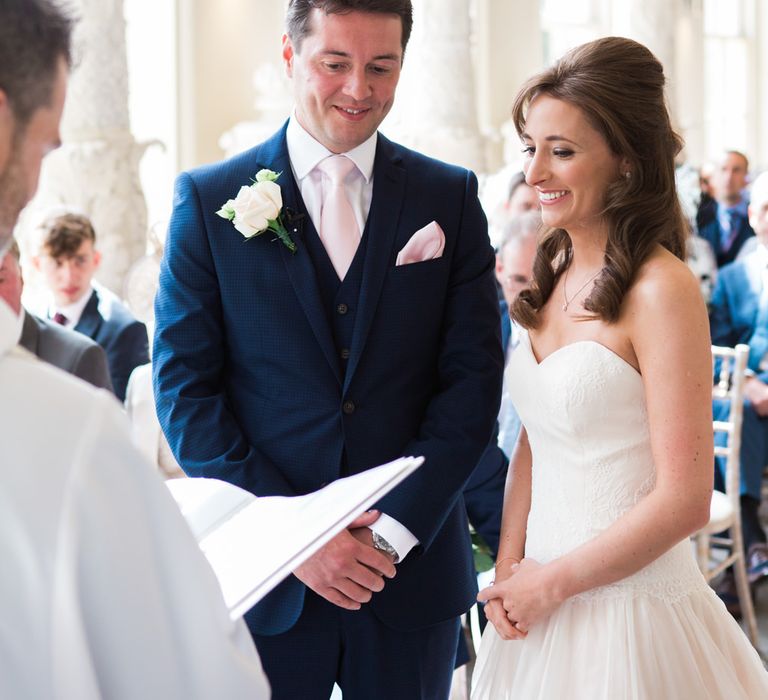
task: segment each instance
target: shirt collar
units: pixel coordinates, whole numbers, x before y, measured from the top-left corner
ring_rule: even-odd
[[[719,202],[718,201],[717,207],[718,217],[722,219],[728,211],[739,215],[746,219],[748,216],[748,202],[743,197],[737,205],[727,206]]]
[[[296,179],[301,181],[324,159],[334,154],[320,143],[301,126],[294,112],[289,121],[286,133],[286,139],[289,157]],[[343,154],[353,161],[368,185],[372,177],[377,143],[378,133],[374,132],[367,140],[349,151]]]
[[[86,306],[92,295],[94,288],[93,283],[76,302],[63,306],[59,306],[52,302],[49,306],[48,317],[52,319],[56,312],[63,314],[67,320],[67,327],[72,328],[78,323]]]

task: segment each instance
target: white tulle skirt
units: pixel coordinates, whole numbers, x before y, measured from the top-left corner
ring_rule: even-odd
[[[473,677],[471,700],[749,700],[768,699],[768,675],[756,651],[712,590],[700,588],[673,603],[653,596],[636,596],[569,600],[546,621],[532,628],[525,640],[507,641],[501,639],[489,623],[484,633]]]

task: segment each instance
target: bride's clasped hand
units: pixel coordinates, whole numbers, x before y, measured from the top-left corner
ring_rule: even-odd
[[[533,625],[548,618],[561,604],[563,599],[554,577],[554,567],[542,564],[531,558],[525,558],[519,563],[508,562],[497,569],[495,582],[479,592],[478,600],[485,603],[485,614],[501,638],[506,640],[523,639]]]

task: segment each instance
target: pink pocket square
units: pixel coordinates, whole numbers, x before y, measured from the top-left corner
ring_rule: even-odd
[[[405,265],[439,258],[442,256],[445,244],[445,236],[437,222],[433,221],[412,235],[408,242],[398,254],[396,261],[396,266]]]

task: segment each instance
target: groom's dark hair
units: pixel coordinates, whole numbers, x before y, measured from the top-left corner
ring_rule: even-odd
[[[71,66],[70,41],[73,19],[68,11],[52,0],[0,0],[0,89],[5,93],[14,116],[20,126],[25,127],[33,113],[39,108],[50,104],[60,58]]]
[[[351,12],[362,12],[382,14],[395,14],[401,19],[402,29],[401,46],[404,54],[411,34],[413,19],[412,0],[290,0],[286,17],[286,27],[287,33],[297,52],[300,51],[302,41],[311,31],[310,20],[311,10],[316,9],[320,10],[327,14],[347,14]]]

